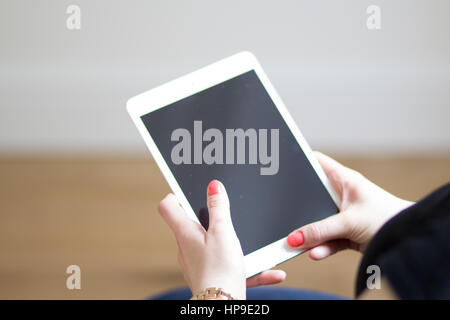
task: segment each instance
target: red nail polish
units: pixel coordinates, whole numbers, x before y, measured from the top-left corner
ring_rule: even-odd
[[[299,230],[288,236],[287,241],[288,245],[292,247],[297,247],[303,244],[304,242],[304,236],[302,232],[302,231]]]
[[[214,195],[219,193],[220,184],[218,180],[213,180],[209,183],[208,188],[208,195]]]

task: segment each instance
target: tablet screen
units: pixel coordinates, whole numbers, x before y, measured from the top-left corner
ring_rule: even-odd
[[[304,225],[324,218],[338,212],[336,205],[314,170],[254,71],[250,71],[162,108],[142,116],[143,122],[200,221],[207,229],[208,223],[208,213],[206,207],[206,188],[211,179],[218,179],[225,185],[230,201],[233,224],[245,255],[285,237],[293,230]]]

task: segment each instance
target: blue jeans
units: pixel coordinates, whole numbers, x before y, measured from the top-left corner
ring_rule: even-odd
[[[345,300],[349,298],[318,292],[310,290],[282,287],[256,287],[247,289],[247,299],[250,300]],[[189,288],[179,288],[151,297],[151,299],[158,300],[187,300],[191,298],[192,294]]]

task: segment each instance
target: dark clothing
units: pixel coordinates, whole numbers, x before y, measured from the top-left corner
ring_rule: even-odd
[[[318,292],[310,290],[283,287],[272,286],[268,287],[264,287],[248,288],[246,293],[247,297],[247,300],[346,300],[347,298],[330,294]],[[180,288],[178,289],[172,290],[150,298],[152,299],[159,300],[186,300],[191,298],[192,294],[189,288]]]
[[[364,254],[358,273],[356,287],[356,295],[360,294],[367,286],[367,279],[373,274],[366,269],[371,265],[376,265],[380,267],[381,275],[387,279],[399,298],[404,299],[450,299],[450,184],[447,184],[414,205],[402,211],[386,223],[377,233],[369,244]]]

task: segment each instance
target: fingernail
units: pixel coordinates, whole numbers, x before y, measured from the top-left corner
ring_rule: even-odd
[[[297,247],[303,244],[304,242],[304,236],[302,232],[302,231],[299,230],[293,233],[288,236],[287,241],[288,245],[292,247]]]
[[[208,195],[211,196],[219,193],[220,189],[220,182],[217,180],[213,180],[209,183],[208,188]]]

